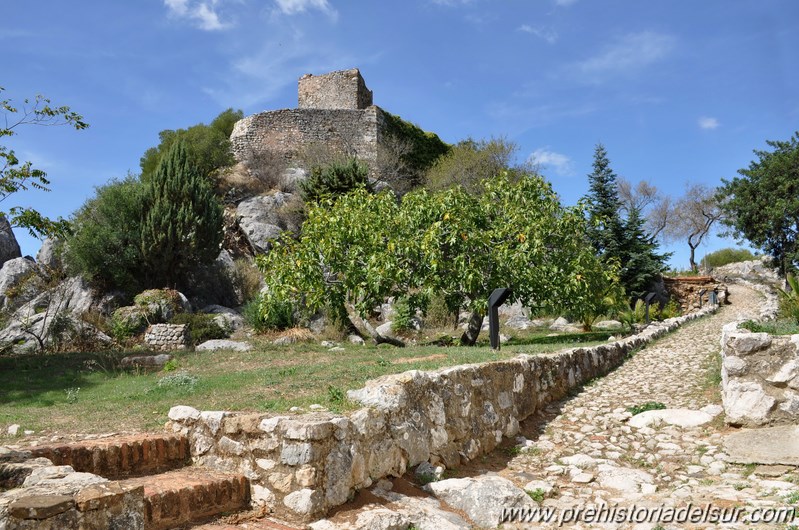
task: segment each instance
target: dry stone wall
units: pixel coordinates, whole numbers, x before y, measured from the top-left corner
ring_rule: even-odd
[[[355,492],[386,476],[402,476],[409,468],[425,462],[454,467],[493,450],[504,438],[518,434],[520,422],[542,407],[596,377],[604,375],[621,364],[633,350],[690,320],[716,310],[715,306],[707,306],[698,312],[650,325],[640,334],[593,348],[578,348],[551,355],[524,355],[508,360],[447,368],[431,372],[411,371],[370,381],[364,388],[349,392],[349,398],[366,406],[345,416],[324,413],[279,416],[208,411],[202,412],[189,407],[174,407],[169,414],[171,429],[188,436],[193,460],[199,464],[224,471],[242,473],[250,479],[253,503],[265,505],[285,518],[308,521],[347,501]]]
[[[766,333],[754,333],[739,326],[740,322],[732,322],[724,327],[721,340],[722,352],[722,395],[727,424],[752,427],[773,424],[799,424],[799,335],[783,336],[773,336]],[[772,287],[739,279],[736,283],[744,283],[764,294],[760,318],[766,320],[774,318],[778,309],[777,296]]]
[[[168,351],[181,350],[186,348],[189,342],[187,325],[183,324],[153,324],[145,332],[144,341],[151,349],[161,351]]]

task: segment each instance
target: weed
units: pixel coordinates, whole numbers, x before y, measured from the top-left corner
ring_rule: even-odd
[[[174,374],[163,377],[157,381],[157,388],[165,388],[194,389],[199,380],[199,378],[184,371],[181,371]]]
[[[698,446],[697,447],[697,451],[701,457],[702,456],[704,455],[708,452],[709,448],[705,445],[700,445]]]
[[[799,504],[799,491],[796,491],[784,497],[785,502],[788,504]]]
[[[513,445],[515,446],[510,446],[506,447],[503,451],[510,457],[512,457],[516,456],[520,454],[522,448],[519,446]]]
[[[77,403],[80,390],[80,387],[73,387],[65,389],[66,399],[68,403],[72,404]]]
[[[336,404],[340,404],[344,402],[346,398],[346,394],[342,388],[331,385],[328,385],[328,398],[329,402]]]
[[[546,496],[545,489],[538,488],[532,491],[528,490],[524,490],[530,498],[538,504],[542,503]]]
[[[733,487],[736,491],[740,491],[748,487],[749,486],[745,483],[735,483],[733,486]]]
[[[752,463],[744,465],[743,477],[748,477],[754,472],[757,467],[757,464]]]
[[[437,480],[436,476],[432,473],[421,473],[416,475],[416,479],[419,485],[422,486],[426,485],[432,482],[436,482]]]
[[[179,366],[179,362],[175,359],[171,359],[165,363],[162,369],[165,372],[169,372],[176,371]]]
[[[642,404],[629,407],[626,409],[634,416],[643,412],[654,410],[661,410],[666,409],[666,405],[660,402],[651,401]]]
[[[382,357],[380,357],[376,362],[377,365],[381,367],[386,367],[390,365],[392,363]]]

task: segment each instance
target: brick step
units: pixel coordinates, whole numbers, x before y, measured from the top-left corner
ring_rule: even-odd
[[[70,465],[77,471],[92,473],[112,480],[158,473],[183,467],[190,464],[190,451],[186,436],[172,435],[139,434],[96,439],[67,444],[33,447],[31,451],[33,457],[43,457],[49,459],[56,465]]]
[[[145,516],[145,530],[164,530],[182,526],[192,522],[205,520],[225,513],[234,512],[247,508],[249,504],[249,483],[244,476],[193,467],[170,471],[161,474],[128,479],[121,481],[123,485],[144,486]]]

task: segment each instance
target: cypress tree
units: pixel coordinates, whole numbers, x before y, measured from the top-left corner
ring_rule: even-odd
[[[223,210],[210,185],[198,166],[191,158],[183,141],[173,144],[147,183],[145,207],[142,223],[141,247],[144,265],[146,283],[152,287],[177,287],[196,266],[213,261],[218,255],[223,236]]]
[[[629,295],[637,298],[645,296],[651,288],[653,283],[662,273],[665,269],[665,263],[670,254],[658,254],[658,243],[647,235],[644,226],[644,220],[638,208],[632,208],[629,213],[624,223],[624,236],[621,242],[620,255],[622,267],[620,274],[620,280]]]

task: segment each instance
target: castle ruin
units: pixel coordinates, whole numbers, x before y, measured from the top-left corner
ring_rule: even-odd
[[[438,137],[387,113],[373,103],[373,97],[358,69],[354,68],[320,75],[305,74],[298,80],[298,108],[262,112],[246,117],[236,123],[230,138],[234,155],[238,161],[245,162],[265,153],[276,154],[290,165],[298,163],[305,148],[315,145],[322,145],[334,152],[356,157],[370,165],[374,178],[374,167],[381,146],[386,145],[391,136],[407,136],[412,149],[423,149],[428,158],[446,151],[447,147]]]

